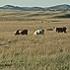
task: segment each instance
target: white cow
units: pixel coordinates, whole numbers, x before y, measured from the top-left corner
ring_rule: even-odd
[[[44,33],[44,29],[39,29],[35,31],[34,34],[35,35],[43,35]]]

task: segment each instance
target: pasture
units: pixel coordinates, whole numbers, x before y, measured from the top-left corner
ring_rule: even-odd
[[[70,19],[68,18],[52,18],[55,16],[62,15],[70,12],[63,13],[65,12],[0,12],[0,70],[70,70]],[[55,27],[62,27],[65,26],[67,27],[67,33],[58,33],[54,30],[52,31],[48,31],[47,29]],[[25,35],[16,35],[15,37],[15,31],[19,30],[17,29],[28,29],[28,35],[24,36]],[[37,36],[33,34],[35,30],[40,29],[41,29],[41,28],[45,30],[45,31],[44,35],[39,35]]]

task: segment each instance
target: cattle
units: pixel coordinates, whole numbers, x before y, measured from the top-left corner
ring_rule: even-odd
[[[35,35],[43,35],[44,33],[44,29],[39,29],[35,31],[34,34]]]
[[[22,30],[18,29],[15,34],[16,35],[27,35],[28,34],[28,30],[26,29]]]
[[[56,27],[56,32],[60,33],[61,32],[67,33],[66,32],[67,28],[65,27],[58,27],[57,29]]]
[[[21,31],[21,35],[27,35],[28,34],[28,30],[26,29]]]

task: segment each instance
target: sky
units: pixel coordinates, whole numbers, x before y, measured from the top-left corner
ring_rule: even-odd
[[[57,5],[66,4],[70,4],[70,0],[0,0],[0,6],[9,5],[19,6],[22,7],[48,7]]]

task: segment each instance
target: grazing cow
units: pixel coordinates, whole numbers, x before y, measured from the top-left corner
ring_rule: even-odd
[[[44,29],[38,29],[40,30],[36,30],[34,33],[34,35],[43,35],[44,33]]]
[[[26,29],[22,30],[18,29],[15,34],[16,35],[27,35],[28,34],[28,30]]]
[[[57,33],[62,32],[66,33],[66,29],[68,28],[64,27],[58,27],[60,28],[56,28],[56,32],[59,32]]]
[[[21,31],[22,36],[23,35],[27,35],[28,34],[28,30],[26,29],[25,29]]]

